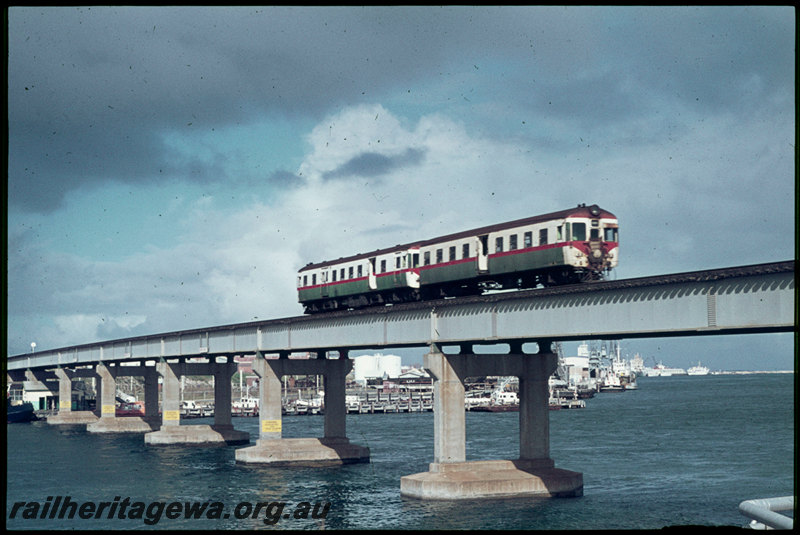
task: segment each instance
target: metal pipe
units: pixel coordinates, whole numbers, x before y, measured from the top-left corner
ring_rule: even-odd
[[[740,511],[743,515],[759,522],[770,528],[777,529],[793,529],[793,518],[775,512],[780,511],[794,510],[794,496],[786,496],[780,497],[749,500],[743,501],[739,506]]]

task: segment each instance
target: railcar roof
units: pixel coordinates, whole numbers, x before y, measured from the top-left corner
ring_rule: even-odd
[[[426,240],[422,240],[405,244],[399,244],[392,247],[376,250],[371,252],[358,254],[333,260],[316,263],[310,263],[298,271],[301,272],[324,267],[345,262],[350,262],[405,250],[414,247],[424,247],[440,242],[445,242],[473,236],[483,235],[519,226],[524,226],[554,219],[562,219],[568,217],[585,217],[616,218],[613,214],[595,205],[579,205],[577,207],[492,225],[486,226],[442,236]],[[599,211],[598,216],[593,216],[589,210],[596,207]]]

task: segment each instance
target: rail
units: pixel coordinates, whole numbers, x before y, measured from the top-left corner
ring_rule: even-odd
[[[742,502],[739,507],[741,513],[752,520],[750,527],[757,529],[793,529],[793,518],[779,513],[776,511],[792,511],[793,516],[795,496],[785,496],[781,497],[747,500]]]

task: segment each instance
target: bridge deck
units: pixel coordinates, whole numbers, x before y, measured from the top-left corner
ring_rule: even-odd
[[[502,292],[459,298],[203,328],[121,339],[11,356],[7,361],[7,370],[88,364],[104,361],[136,361],[166,358],[266,353],[364,349],[507,342],[518,343],[540,340],[610,339],[793,331],[795,321],[794,261],[782,262],[522,291]]]

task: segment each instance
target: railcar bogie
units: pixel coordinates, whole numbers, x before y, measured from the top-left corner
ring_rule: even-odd
[[[477,294],[493,289],[516,289],[577,283],[597,280],[618,264],[618,222],[614,215],[594,205],[580,205],[575,208],[458,233],[332,261],[307,265],[298,273],[298,288],[299,300],[309,313]]]

